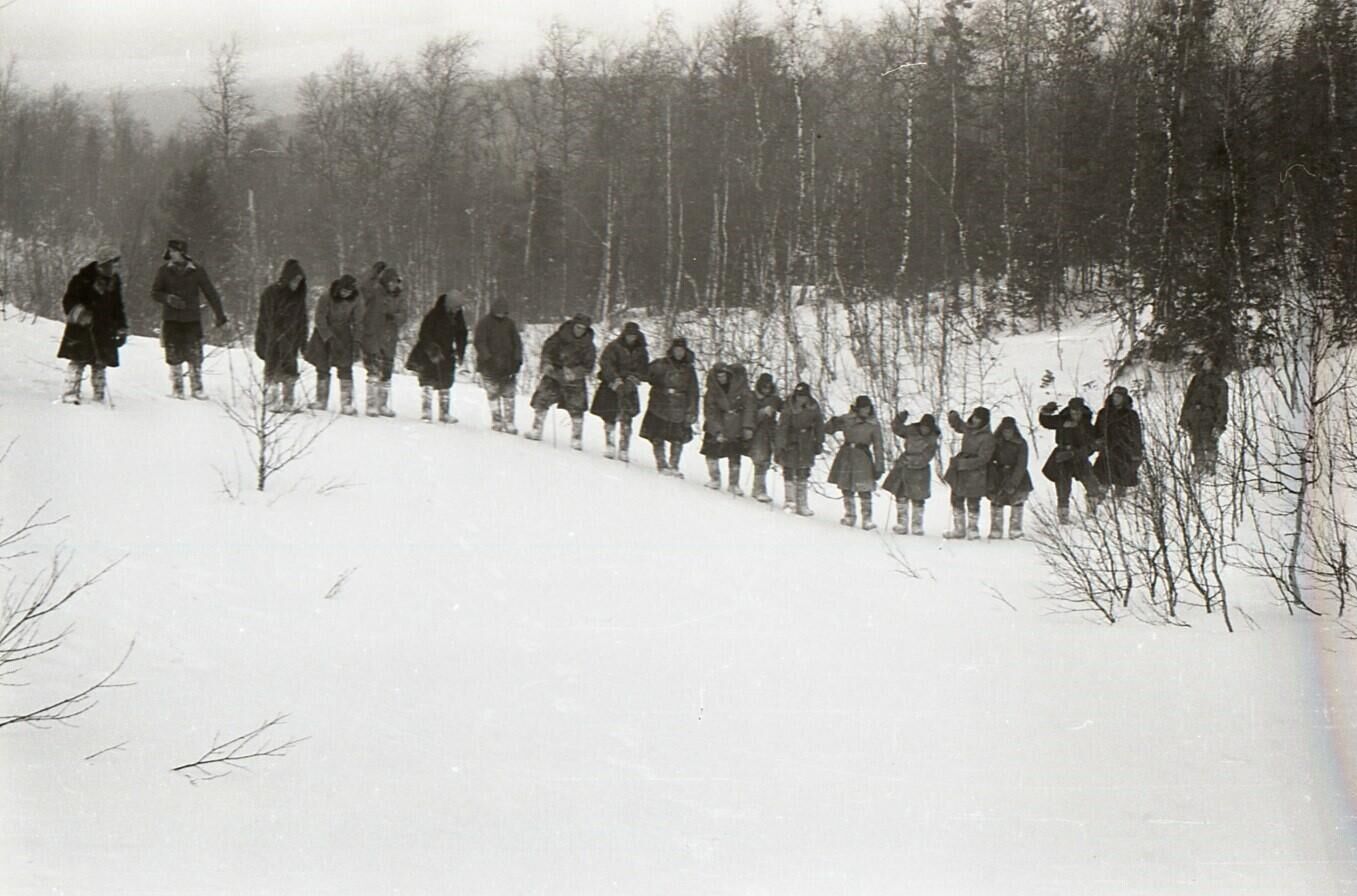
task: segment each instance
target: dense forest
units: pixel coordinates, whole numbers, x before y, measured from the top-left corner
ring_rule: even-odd
[[[133,299],[146,289],[166,237],[184,237],[222,285],[230,310],[243,318],[283,257],[302,258],[315,285],[383,259],[400,266],[419,302],[455,288],[477,304],[508,296],[524,320],[547,320],[581,308],[608,320],[627,307],[668,314],[714,306],[782,310],[813,295],[850,302],[879,297],[929,313],[957,313],[989,331],[1053,325],[1081,309],[1115,310],[1142,345],[1168,357],[1195,346],[1239,360],[1269,350],[1281,295],[1302,290],[1338,329],[1352,325],[1357,231],[1351,168],[1357,159],[1357,16],[1347,0],[950,0],[939,7],[899,1],[873,22],[831,21],[810,0],[786,0],[776,21],[762,22],[738,4],[700,33],[680,36],[664,16],[632,44],[602,42],[561,22],[549,27],[535,56],[511,77],[488,78],[472,69],[473,33],[432,40],[409,59],[380,65],[352,51],[300,83],[298,116],[262,117],[248,95],[244,48],[233,40],[216,48],[197,94],[201,115],[174,135],[158,140],[119,96],[95,109],[67,89],[27,90],[10,66],[0,78],[0,283],[15,301],[55,302],[74,259],[100,241],[120,246]],[[154,327],[153,304],[130,301],[140,331]]]

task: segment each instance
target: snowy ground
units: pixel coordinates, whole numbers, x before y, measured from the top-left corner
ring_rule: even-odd
[[[135,640],[122,680],[76,727],[0,729],[0,876],[4,893],[542,893],[1357,894],[1357,649],[1277,612],[1262,587],[1234,598],[1260,625],[1230,636],[1206,620],[1186,631],[1052,615],[1040,597],[1041,565],[1031,544],[958,544],[842,530],[835,501],[820,497],[808,522],[703,489],[695,450],[682,483],[600,457],[601,434],[591,418],[583,457],[567,449],[563,416],[542,445],[490,433],[480,391],[460,383],[453,394],[459,426],[420,425],[414,383],[399,380],[396,421],[341,418],[268,495],[223,495],[219,470],[248,479],[236,432],[217,405],[169,400],[156,343],[134,339],[110,378],[117,408],[59,405],[58,325],[0,322],[0,441],[18,437],[0,472],[3,517],[12,523],[43,501],[68,519],[33,538],[38,555],[11,563],[4,575],[33,576],[59,542],[73,553],[72,577],[127,559],[61,615],[74,627],[66,647],[30,670],[31,688],[0,691],[0,714],[107,672]],[[195,786],[170,769],[283,712],[282,737],[308,737],[288,754]],[[1038,336],[1005,347],[1036,376],[1054,360]],[[226,356],[209,365],[209,391],[226,395]],[[920,577],[903,576],[886,547],[900,547]],[[934,498],[927,525],[941,532],[945,501]]]

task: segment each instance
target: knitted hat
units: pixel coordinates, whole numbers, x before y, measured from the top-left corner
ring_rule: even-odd
[[[767,373],[763,373],[757,378],[755,388],[757,392],[764,393],[768,393],[773,391],[775,387],[775,381],[771,374]]]

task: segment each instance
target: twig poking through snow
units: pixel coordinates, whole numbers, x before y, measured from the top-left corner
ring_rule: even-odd
[[[357,567],[351,567],[342,573],[331,586],[324,596],[324,599],[329,600],[338,597],[347,582],[351,576],[357,569]]]

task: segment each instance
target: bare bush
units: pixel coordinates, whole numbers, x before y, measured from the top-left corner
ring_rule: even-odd
[[[292,748],[310,738],[304,737],[279,742],[273,738],[277,730],[287,719],[286,714],[280,714],[244,734],[223,741],[219,735],[214,737],[212,746],[196,760],[174,767],[170,771],[182,774],[194,785],[227,776],[234,771],[247,769],[249,763],[262,759],[284,758]]]

